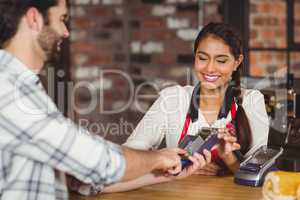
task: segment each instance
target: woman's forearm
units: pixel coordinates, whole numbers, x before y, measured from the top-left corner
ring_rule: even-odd
[[[158,175],[153,173],[150,173],[145,175],[130,181],[122,182],[110,185],[110,186],[105,187],[103,193],[123,192],[126,191],[133,190],[141,187],[158,183],[167,182],[171,180],[171,179],[162,175]]]

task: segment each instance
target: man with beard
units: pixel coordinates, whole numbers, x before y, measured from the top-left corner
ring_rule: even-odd
[[[158,170],[172,174],[177,173],[181,170],[180,158],[178,154],[186,153],[179,149],[166,149],[159,151],[140,151],[118,146],[96,136],[90,136],[87,131],[77,126],[61,114],[43,89],[37,76],[46,61],[52,56],[54,51],[59,50],[63,38],[67,38],[69,34],[65,24],[68,16],[65,0],[0,0],[0,84],[1,88],[0,93],[0,199],[5,200],[38,199],[44,200],[63,199],[68,199],[66,173],[84,183],[92,186],[90,192],[95,193],[101,191],[104,185],[132,179],[154,170]],[[198,161],[192,158],[191,160],[197,165]]]

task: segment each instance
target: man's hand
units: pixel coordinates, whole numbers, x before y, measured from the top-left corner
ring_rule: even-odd
[[[170,149],[164,149],[157,151],[148,151],[131,149],[126,147],[122,146],[124,157],[126,162],[126,166],[125,173],[121,181],[127,181],[141,176],[153,171],[160,171],[164,173],[168,172],[172,174],[180,173],[181,169],[181,162],[180,155],[186,154],[186,151],[178,148]]]
[[[204,149],[203,155],[202,155],[198,153],[194,153],[194,155],[193,156],[189,156],[188,159],[193,163],[187,167],[180,172],[177,176],[172,176],[168,175],[171,180],[176,179],[182,179],[194,174],[200,169],[204,168],[205,166],[211,162],[210,156],[209,155],[209,151],[205,150]]]
[[[172,148],[168,149],[162,149],[156,152],[159,154],[159,160],[156,170],[162,170],[163,172],[167,172],[171,174],[177,174],[180,172],[182,168],[181,163],[181,159],[180,155],[185,155],[188,153],[184,150],[179,148]]]

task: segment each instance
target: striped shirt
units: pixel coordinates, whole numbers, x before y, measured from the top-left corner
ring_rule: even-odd
[[[119,146],[111,143],[97,136],[92,136],[85,130],[64,117],[59,111],[40,84],[38,76],[30,70],[21,62],[6,51],[0,50],[0,84],[1,88],[0,93],[0,200],[27,200],[32,199],[43,200],[68,199],[68,192],[66,184],[66,174],[67,174],[86,184],[90,185],[94,193],[101,191],[105,185],[119,181],[124,174],[125,168],[125,161],[121,150]]]

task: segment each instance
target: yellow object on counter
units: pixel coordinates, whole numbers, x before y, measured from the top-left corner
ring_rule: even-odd
[[[263,194],[264,200],[300,200],[300,173],[293,172],[277,171],[275,172],[271,172],[266,176],[265,181],[263,187]]]

